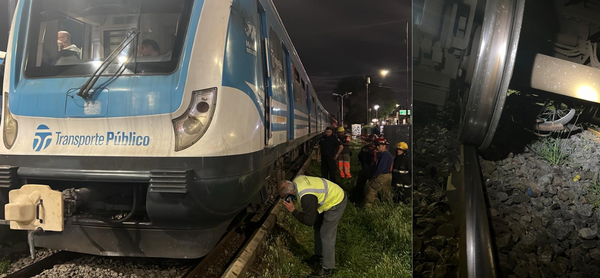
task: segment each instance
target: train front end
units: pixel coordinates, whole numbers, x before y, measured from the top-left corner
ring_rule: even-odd
[[[259,176],[255,171],[259,162],[251,153],[262,146],[262,130],[259,114],[236,119],[237,111],[248,111],[256,106],[246,95],[222,86],[223,64],[231,2],[215,0],[135,0],[131,1],[111,0],[21,0],[17,5],[8,48],[3,92],[0,155],[0,208],[0,229],[26,230],[34,234],[34,246],[109,256],[196,258],[206,255],[219,240],[231,221],[260,190]]]

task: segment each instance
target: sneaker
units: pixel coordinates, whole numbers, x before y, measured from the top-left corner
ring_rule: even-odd
[[[320,267],[318,271],[314,272],[310,277],[331,277],[332,275],[332,270],[330,269],[326,269],[322,267]]]

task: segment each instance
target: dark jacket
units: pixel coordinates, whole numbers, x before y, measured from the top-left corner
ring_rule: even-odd
[[[398,155],[394,158],[394,161],[392,175],[392,185],[398,184],[409,185],[411,184],[411,162],[409,156],[405,153]],[[400,173],[402,172],[409,172],[407,173]]]
[[[375,165],[377,160],[375,152],[375,150],[372,144],[368,144],[362,147],[360,152],[358,155],[359,162],[361,163],[362,169],[368,169]]]
[[[313,226],[316,221],[318,214],[318,200],[316,196],[309,194],[305,194],[300,200],[302,207],[302,211],[295,210],[291,213],[297,220],[304,224],[308,226]]]

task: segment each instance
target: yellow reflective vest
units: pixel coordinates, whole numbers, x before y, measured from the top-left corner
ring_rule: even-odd
[[[296,192],[299,201],[304,195],[310,194],[317,197],[318,201],[318,207],[317,209],[319,214],[325,212],[343,201],[345,194],[342,188],[330,181],[322,178],[306,176],[298,176],[293,181],[296,187]]]

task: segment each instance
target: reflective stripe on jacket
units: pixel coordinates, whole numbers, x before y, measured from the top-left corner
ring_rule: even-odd
[[[342,202],[344,198],[344,190],[336,184],[328,180],[322,178],[305,176],[298,176],[292,181],[295,185],[298,198],[300,200],[304,195],[309,194],[316,196],[318,200],[318,206],[317,211],[321,214]]]

